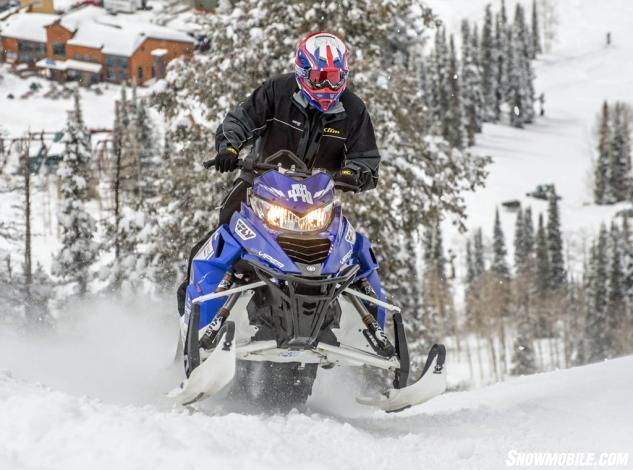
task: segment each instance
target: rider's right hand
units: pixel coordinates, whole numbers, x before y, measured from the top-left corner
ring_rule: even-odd
[[[238,158],[238,150],[230,146],[225,149],[219,151],[217,156],[215,160],[215,169],[222,173],[235,170],[237,166]]]

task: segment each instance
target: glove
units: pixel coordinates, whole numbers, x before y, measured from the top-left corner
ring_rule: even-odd
[[[238,150],[230,146],[225,149],[219,151],[216,157],[215,162],[215,169],[222,173],[235,170],[237,165],[238,159]]]
[[[355,188],[349,187],[341,187],[340,189],[345,192],[349,191],[353,191],[359,188],[360,184],[360,179],[358,171],[354,168],[347,166],[345,166],[338,171],[334,178],[335,182],[340,183],[347,185],[353,186]]]

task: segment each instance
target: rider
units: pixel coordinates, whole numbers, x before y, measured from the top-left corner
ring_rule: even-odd
[[[380,157],[371,120],[364,104],[358,96],[346,89],[349,75],[347,47],[341,39],[330,33],[318,32],[307,35],[299,44],[295,58],[295,72],[274,77],[263,83],[243,102],[227,115],[217,130],[215,140],[217,154],[215,168],[221,172],[235,171],[240,151],[246,146],[254,142],[257,158],[262,160],[281,150],[289,150],[298,156],[309,169],[318,168],[335,172],[335,180],[357,188],[362,191],[374,188],[377,182]],[[240,175],[220,207],[219,224],[228,224],[233,213],[240,209],[241,202],[245,201],[250,182],[247,175]],[[178,310],[183,315],[186,288],[189,282],[189,273],[178,289]],[[195,255],[213,233],[215,228],[193,247],[189,260],[188,271]]]

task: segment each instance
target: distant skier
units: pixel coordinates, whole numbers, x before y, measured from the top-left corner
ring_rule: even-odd
[[[545,114],[544,103],[545,105],[545,98],[544,93],[540,93],[539,98],[538,97],[540,110],[539,112],[540,116],[544,116]]]
[[[349,76],[347,48],[343,41],[332,33],[318,32],[307,35],[300,43],[295,54],[295,72],[276,76],[266,81],[232,111],[228,113],[216,132],[215,145],[217,153],[215,169],[224,172],[236,170],[239,152],[250,144],[255,144],[255,157],[261,160],[281,150],[288,150],[294,153],[310,168],[320,168],[334,172],[337,181],[356,187],[362,191],[374,188],[377,184],[380,159],[373,127],[365,105],[357,95],[346,89]],[[250,184],[247,176],[239,176],[220,207],[219,224],[226,224],[244,201]],[[178,288],[178,312],[183,316],[186,288],[189,281],[191,261],[198,251],[217,229],[213,229],[191,249],[187,277]]]

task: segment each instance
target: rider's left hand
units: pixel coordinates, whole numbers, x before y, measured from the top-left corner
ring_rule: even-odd
[[[349,188],[343,187],[339,189],[346,191],[353,191],[352,187],[354,188],[358,188],[360,183],[360,175],[356,169],[348,166],[345,166],[338,171],[334,178],[335,181],[350,186]]]

